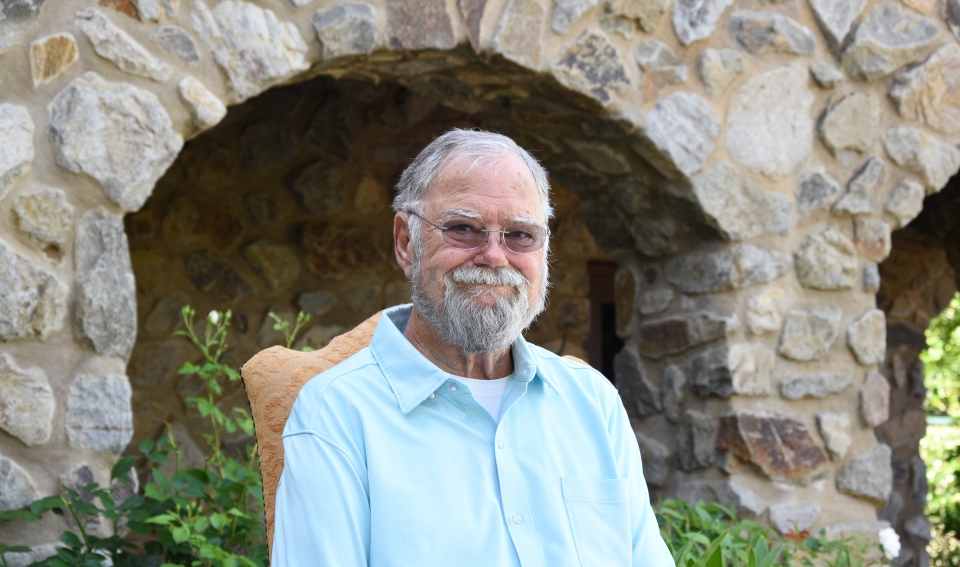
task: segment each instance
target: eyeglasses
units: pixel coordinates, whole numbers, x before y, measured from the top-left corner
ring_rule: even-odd
[[[499,237],[499,243],[511,251],[517,253],[529,253],[541,249],[550,231],[535,224],[523,223],[512,224],[501,230],[494,230],[486,229],[484,225],[478,221],[461,217],[446,221],[441,225],[435,224],[414,211],[406,211],[407,214],[413,215],[441,231],[443,242],[449,246],[457,249],[470,250],[480,247],[484,242],[489,242],[489,233],[497,233]]]

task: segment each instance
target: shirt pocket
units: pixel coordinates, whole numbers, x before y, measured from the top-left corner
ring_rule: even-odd
[[[629,567],[632,563],[632,540],[630,524],[628,480],[622,479],[594,480],[590,479],[562,478],[562,493],[581,567]]]

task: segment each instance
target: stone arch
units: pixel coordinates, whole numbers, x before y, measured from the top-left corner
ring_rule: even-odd
[[[859,389],[883,358],[884,322],[866,282],[889,249],[889,224],[920,212],[916,188],[899,189],[904,179],[926,191],[938,191],[960,165],[955,79],[960,52],[952,36],[956,23],[927,6],[877,2],[848,11],[796,0],[762,12],[711,0],[700,8],[681,2],[644,3],[524,0],[345,3],[270,1],[268,9],[246,1],[104,0],[99,7],[54,12],[38,0],[2,23],[5,104],[0,109],[6,153],[0,163],[0,199],[13,211],[0,226],[0,273],[13,280],[0,312],[5,374],[13,385],[31,383],[45,403],[26,413],[40,432],[12,432],[7,418],[0,449],[20,487],[1,505],[8,508],[55,489],[63,473],[43,467],[53,454],[66,454],[99,479],[132,430],[125,367],[134,340],[137,304],[121,216],[142,206],[187,139],[223,120],[226,109],[272,87],[321,75],[407,81],[412,92],[419,77],[452,108],[498,107],[536,125],[503,130],[534,146],[555,147],[553,176],[581,198],[579,215],[600,245],[620,261],[620,332],[628,344],[616,362],[621,395],[636,425],[650,483],[663,493],[724,500],[782,529],[791,526],[873,529],[876,509],[888,498],[889,482],[864,482],[862,469],[890,470],[890,452],[859,420]],[[31,543],[44,543],[47,532],[8,523],[2,529]],[[97,399],[115,400],[116,411],[93,412]],[[844,447],[837,432],[849,431],[855,449]],[[577,108],[576,121],[556,108]]]

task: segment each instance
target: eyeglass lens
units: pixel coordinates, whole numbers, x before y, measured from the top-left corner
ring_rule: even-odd
[[[497,231],[486,231],[481,223],[467,219],[457,219],[448,221],[443,224],[442,238],[446,244],[452,247],[463,249],[471,249],[479,247],[486,240],[488,233]],[[535,225],[519,223],[507,226],[502,230],[503,243],[509,250],[519,253],[531,252],[541,248],[544,239],[542,230]]]

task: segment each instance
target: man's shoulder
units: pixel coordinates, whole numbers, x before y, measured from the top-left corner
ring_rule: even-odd
[[[322,407],[344,410],[353,405],[350,401],[362,396],[385,382],[380,368],[369,347],[365,347],[341,362],[306,382],[298,394],[291,415],[291,426],[287,430],[313,427],[315,418]]]
[[[536,345],[527,343],[533,355],[539,359],[538,368],[557,389],[570,388],[579,389],[588,388],[595,391],[601,395],[606,396],[616,391],[610,381],[597,370],[584,362],[580,360],[559,355]]]

